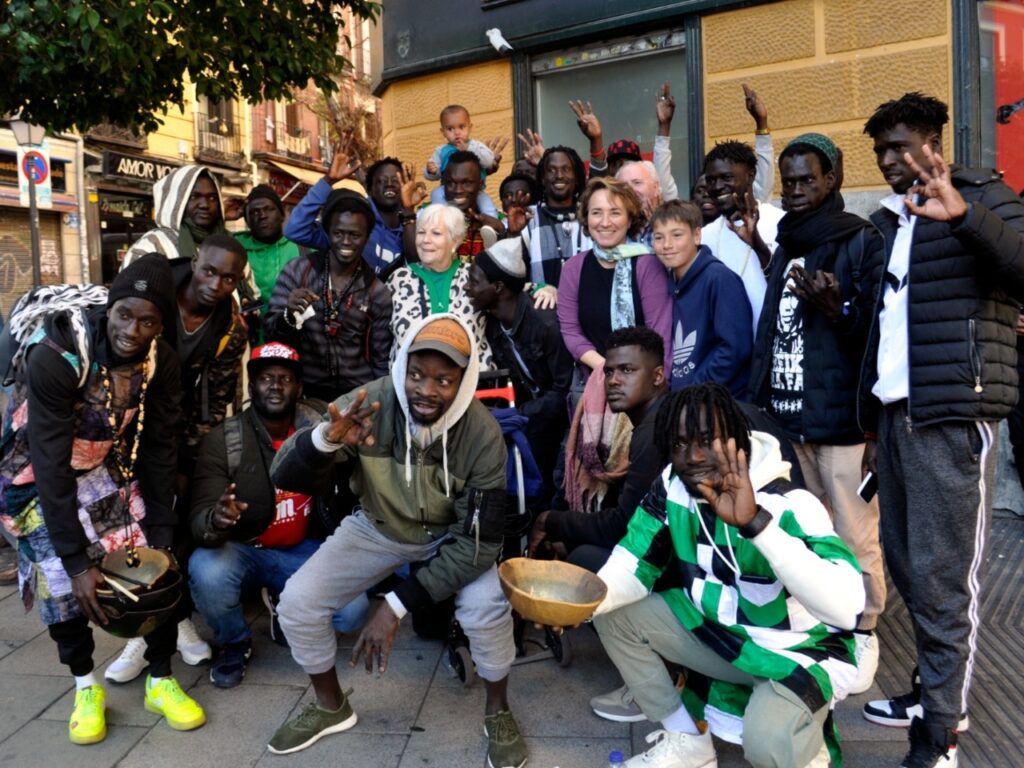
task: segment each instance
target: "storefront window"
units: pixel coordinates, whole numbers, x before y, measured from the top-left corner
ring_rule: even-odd
[[[531,65],[535,86],[536,123],[546,146],[562,144],[576,148],[586,162],[588,146],[580,133],[568,103],[572,98],[590,102],[601,122],[605,145],[619,139],[630,139],[637,142],[645,159],[651,159],[657,127],[655,103],[663,83],[668,82],[677,104],[671,134],[672,162],[680,192],[684,194],[689,185],[685,175],[688,166],[687,147],[687,77],[684,52],[685,34],[682,30],[670,30],[587,46],[533,58]]]
[[[1011,188],[1019,192],[1024,189],[1024,0],[994,0],[978,3],[980,36],[982,167],[995,167],[1005,174],[1004,179]]]
[[[102,271],[104,283],[109,284],[120,269],[124,257],[129,247],[145,233],[156,226],[151,217],[153,205],[152,198],[121,193],[114,194],[104,192],[99,195],[99,214],[101,234]]]

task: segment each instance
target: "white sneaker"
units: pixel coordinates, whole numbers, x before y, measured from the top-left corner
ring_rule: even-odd
[[[144,671],[148,664],[144,657],[146,646],[144,638],[139,637],[130,639],[116,660],[111,663],[103,673],[106,680],[117,683],[126,683],[136,678]]]
[[[646,742],[655,744],[651,748],[625,762],[624,768],[717,768],[717,760],[712,738],[708,730],[702,736],[658,730],[647,735]]]
[[[189,665],[195,666],[212,659],[212,650],[209,644],[200,637],[191,619],[185,619],[178,623],[177,648],[180,653],[184,662]]]
[[[855,657],[858,669],[858,675],[848,692],[851,695],[857,695],[865,692],[871,688],[879,663],[879,643],[875,633],[867,634],[855,632]]]

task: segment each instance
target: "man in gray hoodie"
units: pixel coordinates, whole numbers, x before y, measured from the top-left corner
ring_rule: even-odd
[[[326,735],[350,729],[358,720],[335,672],[337,644],[330,618],[339,608],[404,564],[426,563],[385,597],[356,641],[350,662],[354,665],[365,652],[365,669],[384,672],[400,620],[410,611],[456,595],[456,615],[470,641],[477,673],[486,683],[485,731],[488,737],[488,764],[493,768],[520,768],[527,760],[526,748],[507,702],[507,678],[515,654],[510,607],[503,596],[495,567],[504,533],[506,450],[498,423],[475,397],[479,363],[472,332],[452,313],[430,315],[411,327],[395,359],[392,376],[381,378],[331,404],[324,422],[296,432],[279,450],[270,469],[275,485],[301,492],[341,462],[352,465],[352,487],[359,493],[359,506],[291,579],[280,598],[279,619],[295,659],[310,676],[316,697],[296,719],[284,724],[270,740],[269,751],[283,755],[304,749]]]

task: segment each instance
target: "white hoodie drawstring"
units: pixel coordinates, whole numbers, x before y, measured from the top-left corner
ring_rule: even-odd
[[[407,417],[405,425],[406,448],[405,451],[405,478],[408,486],[411,486],[412,475],[411,468],[411,444],[412,438],[410,428],[409,420]]]
[[[702,529],[715,553],[717,553],[728,568],[733,571],[734,575],[740,577],[740,572],[738,564],[732,551],[731,540],[728,531],[728,526],[725,526],[726,530],[726,537],[729,544],[729,548],[732,558],[727,558],[723,552],[719,549],[707,527],[700,509],[698,502],[695,512]]]
[[[442,449],[443,455],[443,467],[445,482],[446,497],[451,497],[449,476],[447,442],[448,429],[447,426],[447,412],[443,417]]]

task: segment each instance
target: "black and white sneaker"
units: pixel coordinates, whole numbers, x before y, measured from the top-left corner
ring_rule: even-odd
[[[864,718],[873,723],[884,726],[910,728],[913,718],[924,718],[923,706],[921,704],[921,683],[918,671],[915,667],[911,692],[885,700],[874,700],[865,704],[862,711]],[[966,732],[969,727],[969,717],[963,713],[958,728],[958,732]]]
[[[899,768],[957,768],[957,744],[958,736],[956,731],[938,726],[931,725],[916,716],[910,726],[910,748]]]

